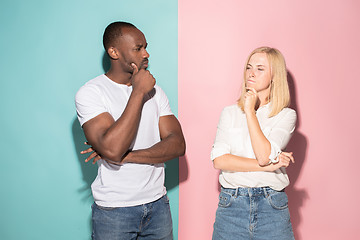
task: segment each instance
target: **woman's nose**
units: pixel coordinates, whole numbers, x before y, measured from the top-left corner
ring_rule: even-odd
[[[254,77],[255,75],[254,76],[254,71],[250,69],[249,72],[249,77]]]

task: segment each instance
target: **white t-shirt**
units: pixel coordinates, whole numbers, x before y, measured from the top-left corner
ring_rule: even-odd
[[[245,114],[238,105],[232,105],[224,108],[221,115],[217,130],[216,138],[211,153],[211,160],[223,155],[228,154],[249,158],[255,158],[250,138]],[[285,108],[275,116],[269,118],[270,108],[270,103],[259,108],[256,113],[262,132],[271,144],[271,153],[269,157],[269,161],[274,161],[288,143],[295,128],[296,120],[296,113],[293,109]],[[286,187],[290,183],[285,168],[281,168],[273,172],[239,172],[221,171],[219,178],[220,184],[226,188],[249,187],[265,187],[267,186],[279,191]]]
[[[139,205],[154,201],[162,197],[166,193],[166,189],[164,185],[164,164],[144,164],[126,163],[122,165],[118,165],[110,164],[104,160],[98,160],[98,174],[91,186],[94,199],[97,205],[108,207],[126,207]],[[75,99],[78,118],[81,125],[102,113],[107,112],[113,117],[115,121],[121,116],[126,106],[132,91],[132,86],[116,83],[103,74],[91,80],[81,87],[77,93]],[[149,148],[160,141],[159,124],[159,117],[167,115],[172,115],[167,96],[159,86],[155,85],[154,89],[148,95],[149,100],[145,102],[142,111],[137,134],[130,147],[133,150]]]

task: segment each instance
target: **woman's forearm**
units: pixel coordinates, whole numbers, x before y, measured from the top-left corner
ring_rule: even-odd
[[[218,157],[213,160],[214,168],[219,169],[224,171],[243,172],[265,171],[274,171],[274,167],[271,165],[264,166],[260,166],[257,160],[255,159],[242,157],[230,154],[226,154],[219,157]]]
[[[247,122],[252,146],[255,156],[260,166],[264,166],[268,165],[269,161],[269,157],[271,152],[271,145],[267,138],[264,135],[260,127],[258,120],[254,111],[252,112],[247,112],[246,115]]]

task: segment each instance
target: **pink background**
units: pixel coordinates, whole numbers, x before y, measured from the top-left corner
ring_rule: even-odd
[[[265,0],[253,1],[226,0],[220,1],[198,0],[179,0],[179,116],[187,142],[187,150],[186,157],[180,161],[180,174],[179,239],[211,239],[212,230],[218,199],[218,171],[213,168],[209,157],[221,111],[224,106],[235,103],[239,93],[245,59],[254,48],[265,45],[278,48],[286,57],[292,96],[292,107],[296,109],[299,117],[297,130],[288,146],[288,150],[295,152],[296,164],[289,167],[288,171],[292,183],[287,190],[292,221],[296,239],[357,239],[360,195],[359,186],[359,158],[355,149],[360,146],[357,142],[360,131],[358,125],[358,104],[357,95],[360,84],[359,70],[360,44],[360,3],[354,0],[310,1]]]

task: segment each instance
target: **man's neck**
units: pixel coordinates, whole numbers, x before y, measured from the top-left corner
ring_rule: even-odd
[[[111,80],[119,84],[122,84],[130,86],[131,84],[131,73],[129,73],[121,71],[115,71],[115,70],[111,68],[105,75]]]

